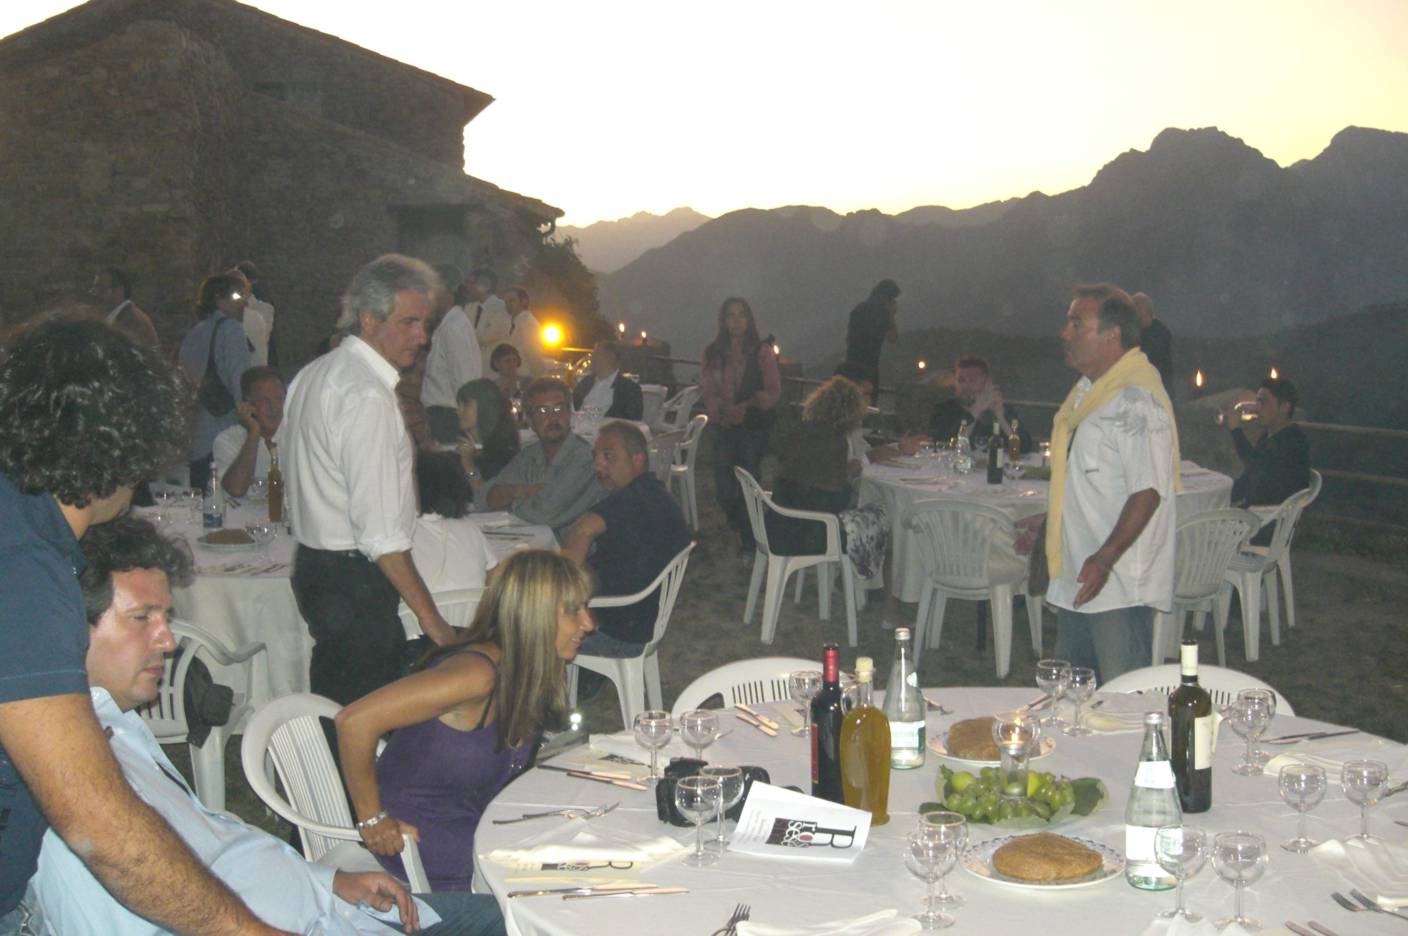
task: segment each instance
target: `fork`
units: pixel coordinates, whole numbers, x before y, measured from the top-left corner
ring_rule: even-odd
[[[739,903],[724,926],[714,931],[710,936],[735,936],[738,923],[749,920],[751,909],[749,905]]]
[[[533,819],[549,817],[561,817],[571,819],[579,818],[586,819],[596,818],[615,809],[621,803],[616,803],[584,809],[580,807],[570,807],[540,812],[524,814],[516,818],[491,820],[494,825],[510,824]]]
[[[1381,908],[1364,898],[1369,905],[1361,906],[1338,892],[1332,892],[1331,897],[1342,907],[1352,912],[1379,912],[1396,916],[1400,915],[1388,910]],[[1350,892],[1358,895],[1357,891]]]
[[[1367,909],[1401,918],[1408,921],[1408,915],[1403,914],[1381,906],[1375,901],[1356,889],[1351,888],[1350,895]]]

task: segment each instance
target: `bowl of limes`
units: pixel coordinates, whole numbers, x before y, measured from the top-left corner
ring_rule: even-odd
[[[963,814],[971,823],[1017,828],[1048,828],[1094,813],[1109,797],[1108,789],[1097,777],[1070,778],[1043,771],[1029,771],[1025,795],[1004,797],[999,770],[994,767],[985,767],[976,772],[956,771],[941,765],[936,784],[939,802],[920,805],[921,814],[939,807]]]

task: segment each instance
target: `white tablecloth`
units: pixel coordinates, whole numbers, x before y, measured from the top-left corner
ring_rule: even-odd
[[[864,467],[860,492],[861,505],[878,501],[885,504],[892,525],[893,581],[889,583],[892,593],[903,602],[919,601],[924,575],[922,555],[916,541],[916,534],[900,521],[910,515],[919,501],[937,497],[964,497],[999,508],[1016,520],[1045,512],[1049,482],[1038,480],[1007,481],[1000,485],[988,485],[981,466],[966,476],[939,472],[938,461],[915,457],[895,466],[867,463]],[[1232,479],[1225,475],[1185,463],[1182,493],[1178,495],[1176,505],[1180,517],[1229,506]]]
[[[621,802],[620,808],[590,823],[656,834],[663,830],[692,845],[692,830],[669,827],[656,820],[653,793],[632,791],[542,770],[529,771],[506,788],[487,810],[476,839],[478,873],[523,936],[614,936],[641,933],[705,934],[723,923],[737,902],[750,903],[753,921],[777,926],[818,924],[895,907],[906,915],[919,909],[925,885],[905,870],[901,855],[902,839],[914,828],[918,804],[932,800],[940,759],[931,753],[921,769],[892,772],[888,825],[874,829],[863,854],[849,867],[778,861],[729,853],[711,867],[696,870],[677,861],[643,872],[645,882],[690,888],[686,895],[564,901],[557,897],[505,898],[507,870],[484,859],[489,850],[530,843],[552,830],[556,818],[495,827],[488,819],[512,817],[533,809]],[[1285,920],[1317,919],[1341,934],[1402,934],[1404,922],[1375,914],[1351,915],[1331,902],[1328,893],[1351,885],[1307,856],[1285,853],[1277,845],[1295,834],[1296,814],[1279,800],[1275,777],[1240,777],[1230,770],[1240,754],[1240,740],[1226,728],[1214,758],[1213,809],[1187,819],[1213,833],[1241,828],[1265,834],[1271,849],[1266,875],[1246,892],[1247,911],[1272,929]],[[1043,892],[981,880],[958,867],[949,876],[949,888],[965,897],[954,932],[1072,934],[1141,934],[1159,912],[1173,907],[1174,893],[1137,891],[1119,877],[1084,888]],[[1137,732],[1076,738],[1058,735],[1056,750],[1035,766],[1071,777],[1096,776],[1105,781],[1112,797],[1094,814],[1060,828],[1065,833],[1095,839],[1123,852],[1123,812],[1142,736]],[[774,783],[810,789],[805,741],[786,733],[772,740],[726,715],[722,719],[736,730],[705,752],[712,762],[766,767]],[[954,715],[928,717],[931,737],[955,721],[1022,705],[1038,695],[1034,687],[930,690]],[[1357,832],[1358,812],[1333,781],[1325,800],[1308,815],[1309,834],[1318,840]],[[1234,895],[1209,864],[1185,886],[1189,907],[1213,919],[1229,915]],[[1380,805],[1372,814],[1373,829],[1402,842],[1404,831],[1389,820],[1408,817],[1408,799],[1393,798]],[[1276,716],[1267,736],[1326,726],[1308,719]],[[991,826],[971,826],[971,843],[1007,834]],[[1394,763],[1408,763],[1408,750],[1392,744]]]

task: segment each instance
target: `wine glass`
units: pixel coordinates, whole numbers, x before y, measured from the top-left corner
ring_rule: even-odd
[[[1042,659],[1036,665],[1035,678],[1038,688],[1049,694],[1050,721],[1053,727],[1060,727],[1063,723],[1057,712],[1057,707],[1067,690],[1072,667],[1069,661],[1058,659]]]
[[[1379,838],[1369,835],[1368,810],[1376,804],[1389,778],[1389,772],[1385,762],[1374,760],[1353,760],[1345,763],[1341,773],[1342,788],[1347,798],[1359,806],[1361,813],[1361,832],[1346,840],[1358,840],[1366,843],[1379,842]]]
[[[804,720],[803,726],[793,730],[793,734],[810,734],[811,725],[810,702],[820,690],[822,683],[822,673],[814,670],[801,670],[790,673],[788,680],[789,693],[792,700],[800,705]]]
[[[712,711],[698,709],[685,712],[680,716],[679,727],[682,740],[694,750],[697,759],[703,760],[703,751],[717,738],[719,727],[718,715]]]
[[[1233,768],[1236,774],[1253,776],[1262,774],[1264,762],[1256,748],[1256,742],[1265,730],[1275,712],[1275,695],[1271,690],[1259,688],[1240,689],[1229,713],[1234,731],[1246,740],[1246,749],[1242,761]]]
[[[719,765],[709,765],[701,769],[700,775],[718,779],[720,784],[720,800],[717,812],[717,831],[714,840],[722,850],[726,842],[724,831],[725,813],[739,802],[743,795],[744,783],[742,768]]]
[[[1158,914],[1162,919],[1182,918],[1190,922],[1198,922],[1201,916],[1186,909],[1184,904],[1183,887],[1185,880],[1195,876],[1201,869],[1207,857],[1208,845],[1207,833],[1199,827],[1183,825],[1171,825],[1158,828],[1155,835],[1155,857],[1161,868],[1175,876],[1177,891],[1177,908]]]
[[[940,894],[931,898],[931,903],[953,907],[963,906],[964,898],[960,895],[949,893],[946,884],[946,875],[963,851],[968,840],[968,827],[966,818],[960,814],[950,811],[932,811],[921,815],[919,821],[920,826],[950,845],[953,850],[953,860],[940,874]]]
[[[996,714],[992,726],[992,735],[1001,755],[1001,797],[1007,800],[1023,800],[1027,795],[1029,756],[1035,749],[1040,737],[1040,716],[1024,709],[1020,709]]]
[[[711,864],[719,858],[718,854],[704,851],[702,827],[704,822],[715,814],[720,802],[721,792],[720,781],[716,778],[696,775],[679,779],[676,784],[674,797],[676,808],[694,823],[696,834],[696,850],[684,859],[688,865],[699,867]]]
[[[269,559],[269,547],[276,537],[278,528],[272,523],[265,521],[253,522],[245,524],[245,530],[260,548],[261,553],[265,559]]]
[[[1307,837],[1306,816],[1323,798],[1327,790],[1327,779],[1325,771],[1321,766],[1293,762],[1281,768],[1279,775],[1279,791],[1282,799],[1298,813],[1298,836],[1280,845],[1283,849],[1296,853],[1305,853],[1318,844]]]
[[[266,478],[252,478],[246,492],[246,496],[248,500],[256,502],[267,500],[267,495],[268,487]]]
[[[1249,932],[1256,932],[1260,927],[1259,921],[1245,916],[1243,912],[1243,892],[1246,886],[1258,880],[1264,872],[1268,857],[1266,842],[1263,836],[1241,830],[1221,833],[1215,836],[1212,854],[1214,868],[1219,876],[1233,884],[1235,893],[1234,916],[1217,921],[1216,926],[1220,930],[1235,922]]]
[[[635,741],[650,750],[650,778],[653,782],[659,779],[658,764],[658,750],[669,742],[673,730],[670,713],[660,710],[647,710],[636,715],[633,726]]]
[[[202,523],[201,509],[202,505],[203,492],[195,488],[185,488],[180,493],[180,499],[186,506],[190,522],[198,526]]]
[[[1066,690],[1066,694],[1070,696],[1074,704],[1073,723],[1065,729],[1066,734],[1073,736],[1085,736],[1091,734],[1091,730],[1082,724],[1082,706],[1094,693],[1099,682],[1093,668],[1076,666],[1071,668]]]

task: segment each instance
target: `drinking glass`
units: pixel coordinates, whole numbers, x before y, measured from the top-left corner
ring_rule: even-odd
[[[1268,758],[1263,758],[1257,749],[1256,743],[1270,722],[1275,712],[1275,695],[1271,690],[1259,688],[1241,689],[1229,712],[1235,732],[1246,739],[1246,749],[1242,762],[1234,767],[1234,772],[1241,775],[1260,775]]]
[[[803,670],[790,673],[788,683],[791,700],[799,703],[804,717],[804,724],[801,728],[793,729],[793,734],[810,734],[811,723],[810,702],[820,690],[822,683],[822,675],[820,671],[810,670]]]
[[[1040,738],[1040,716],[1024,709],[997,713],[992,724],[992,735],[1001,755],[1000,777],[1002,798],[1006,800],[1021,800],[1027,797],[1029,757],[1035,750]]]
[[[946,875],[961,855],[966,845],[968,837],[968,827],[966,818],[958,813],[947,811],[934,811],[921,814],[918,827],[928,830],[929,834],[948,844],[953,849],[953,858],[940,874],[940,893],[931,898],[931,903],[952,907],[963,906],[964,898],[960,895],[949,893],[946,884]]]
[[[1182,918],[1190,922],[1198,922],[1201,916],[1186,909],[1184,904],[1183,887],[1185,880],[1195,876],[1204,864],[1207,857],[1208,843],[1206,832],[1198,827],[1182,825],[1171,825],[1158,828],[1155,835],[1155,856],[1158,863],[1164,870],[1175,876],[1177,892],[1177,908],[1158,914],[1162,919]]]
[[[1389,772],[1385,762],[1374,760],[1354,760],[1344,763],[1341,774],[1342,789],[1347,798],[1359,806],[1361,813],[1361,831],[1347,840],[1359,840],[1366,843],[1379,842],[1379,838],[1369,835],[1368,810],[1376,804],[1389,778]]]
[[[267,500],[267,479],[263,478],[252,478],[246,492],[247,499],[257,502]]]
[[[682,814],[693,822],[696,833],[696,850],[684,859],[685,863],[697,867],[708,865],[719,859],[717,854],[704,851],[702,824],[715,813],[720,801],[720,781],[716,778],[696,775],[679,779],[676,784],[674,798],[676,806]]]
[[[1260,927],[1259,921],[1245,916],[1243,910],[1243,892],[1246,886],[1258,880],[1264,872],[1268,857],[1266,841],[1261,835],[1241,830],[1221,833],[1215,836],[1212,852],[1213,865],[1218,875],[1234,886],[1234,915],[1216,922],[1217,929],[1221,930],[1234,922],[1249,932],[1256,932]]]
[[[1061,727],[1064,721],[1059,718],[1057,710],[1058,704],[1067,692],[1072,666],[1069,661],[1058,659],[1042,659],[1036,665],[1035,678],[1038,688],[1049,694],[1050,721],[1053,727]]]
[[[650,750],[650,780],[657,781],[660,775],[657,768],[658,750],[669,742],[673,730],[670,714],[661,710],[648,710],[638,714],[634,721],[634,735],[637,743]]]
[[[720,800],[717,811],[717,828],[714,840],[722,850],[726,842],[725,833],[725,813],[739,802],[743,795],[744,781],[742,768],[719,765],[709,765],[701,769],[700,776],[717,778],[720,784]]]
[[[904,856],[906,866],[910,872],[925,882],[927,886],[924,910],[913,915],[913,919],[919,922],[923,931],[928,932],[950,927],[956,922],[955,917],[935,907],[934,884],[956,860],[953,850],[936,837],[927,833],[922,829],[917,829],[907,837]]]
[[[697,709],[685,712],[680,716],[679,725],[682,740],[694,750],[696,758],[702,760],[704,749],[711,745],[718,735],[719,723],[717,713],[707,710]]]
[[[1065,694],[1070,696],[1074,704],[1073,720],[1071,725],[1064,730],[1067,734],[1073,736],[1083,736],[1091,734],[1091,730],[1082,724],[1082,706],[1096,690],[1098,683],[1095,671],[1088,667],[1072,667]]]
[[[1319,766],[1293,762],[1281,768],[1279,775],[1279,791],[1282,799],[1298,813],[1298,835],[1280,846],[1285,850],[1296,853],[1305,853],[1318,844],[1307,837],[1306,814],[1321,802],[1327,790],[1327,777],[1324,769]]]
[[[250,522],[245,525],[245,530],[260,548],[261,553],[265,559],[269,559],[269,547],[276,537],[278,528],[272,523],[266,522]]]
[[[188,488],[181,491],[180,498],[187,508],[188,515],[191,523],[200,526],[202,522],[201,510],[202,506],[203,492],[194,488]]]

